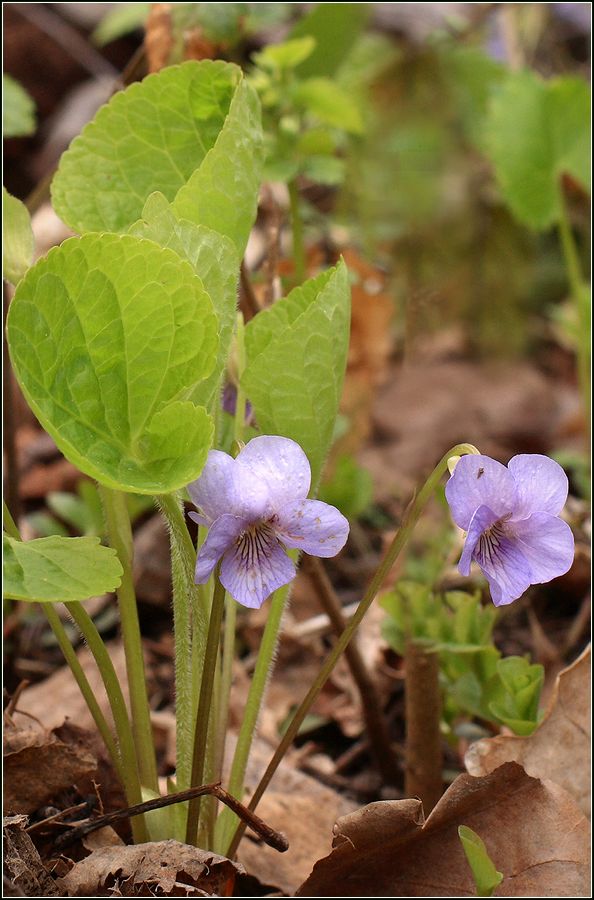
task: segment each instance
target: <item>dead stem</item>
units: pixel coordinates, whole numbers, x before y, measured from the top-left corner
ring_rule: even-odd
[[[405,694],[406,748],[405,797],[417,797],[422,799],[425,815],[429,813],[442,795],[442,754],[440,729],[441,701],[439,683],[439,655],[429,646],[418,641],[410,640],[407,645],[405,658],[406,670]]]
[[[289,846],[285,836],[271,827],[223,789],[218,782],[196,787],[177,793],[147,801],[128,808],[103,815],[91,821],[84,822],[58,837],[54,843],[54,850],[61,850],[90,833],[108,825],[112,825],[125,819],[178,803],[192,800],[207,795],[213,796],[226,805],[240,818],[268,845],[280,852],[285,852]]]

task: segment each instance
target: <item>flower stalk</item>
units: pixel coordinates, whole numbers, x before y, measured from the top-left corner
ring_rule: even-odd
[[[122,579],[117,593],[131,704],[132,725],[139,771],[142,785],[158,793],[159,791],[153,738],[150,717],[139,621],[132,572],[132,556],[133,550],[132,531],[124,494],[100,485],[100,493],[104,508],[110,545],[116,550],[123,569]]]
[[[444,455],[412,502],[401,526],[396,534],[353,617],[332,649],[315,681],[292,718],[286,731],[256,789],[249,805],[249,810],[254,811],[284,756],[295,738],[302,723],[370,606],[381,588],[388,574],[402,550],[407,543],[426,504],[433,494],[447,468],[449,458],[455,455],[478,454],[478,450],[472,445],[464,443],[456,446]],[[234,856],[245,829],[240,823],[226,853],[230,858]]]
[[[225,599],[225,590],[219,579],[217,567],[211,612],[202,674],[194,740],[191,779],[191,787],[199,786],[202,782],[205,768],[207,745],[215,671],[218,659],[220,635]],[[186,832],[186,843],[196,845],[200,813],[201,797],[190,801]]]

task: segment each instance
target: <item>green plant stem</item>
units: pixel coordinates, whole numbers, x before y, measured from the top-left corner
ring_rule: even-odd
[[[186,530],[181,503],[176,494],[158,497],[158,503],[169,529],[171,546],[175,671],[176,733],[176,782],[177,790],[184,790],[189,787],[191,770],[191,752],[193,728],[192,645],[192,602],[187,567],[187,563],[184,559],[184,547]]]
[[[132,805],[142,802],[142,792],[134,740],[123,693],[113,663],[92,619],[80,603],[68,602],[65,606],[89,647],[101,674],[110,706],[118,738],[122,773],[121,779],[124,786],[128,802]],[[145,822],[132,820],[135,843],[142,843],[149,839]]]
[[[123,785],[126,786],[126,779],[123,765],[119,750],[111,730],[103,714],[64,627],[53,605],[49,603],[43,605],[43,610],[63,654],[70,668],[97,727],[107,748],[119,778]],[[103,672],[101,673],[105,685],[106,681]]]
[[[130,521],[124,494],[100,485],[100,492],[104,508],[110,544],[117,551],[123,570],[121,583],[117,591],[131,705],[132,723],[139,772],[142,785],[159,794],[155,752],[150,717],[140,630],[132,570],[133,541]]]
[[[292,179],[288,184],[293,242],[293,256],[295,272],[295,285],[297,286],[303,283],[306,273],[306,265],[303,226],[300,210],[300,200],[298,187],[296,179]]]
[[[236,745],[227,790],[232,795],[240,801],[243,795],[245,772],[266,688],[271,672],[278,642],[280,627],[290,589],[288,585],[274,592],[270,605],[270,609],[261,641]],[[216,830],[216,845],[222,853],[229,841],[234,827],[239,820],[231,810],[225,809],[220,815]]]
[[[63,654],[107,748],[119,778],[125,789],[128,802],[134,804],[142,801],[133,742],[125,702],[112,662],[92,620],[81,604],[72,602],[65,605],[91,650],[102,678],[112,713],[119,744],[119,749],[69,638],[57,612],[50,602],[41,605]],[[148,834],[143,817],[134,817],[131,822],[135,843],[148,841]],[[4,502],[4,528],[15,540],[22,541],[20,533],[7,507]]]
[[[455,446],[444,455],[412,502],[402,523],[366,591],[353,617],[328,656],[318,676],[294,715],[281,741],[255,791],[248,808],[253,811],[257,806],[285,754],[295,738],[308,712],[382,586],[388,574],[402,550],[408,541],[419,518],[426,504],[433,494],[447,468],[448,459],[453,456],[458,456],[479,452],[474,446],[469,444],[461,444]],[[240,823],[230,844],[226,855],[233,858],[245,829]]]
[[[589,431],[591,415],[591,397],[590,374],[591,347],[590,343],[591,325],[591,305],[588,286],[585,281],[581,269],[578,252],[570,223],[565,200],[560,189],[560,214],[558,226],[571,293],[576,309],[578,321],[577,353],[578,361],[578,377]]]
[[[194,740],[191,786],[199,786],[202,782],[206,758],[207,741],[210,721],[210,712],[215,674],[218,657],[221,625],[224,608],[225,590],[220,581],[217,566],[208,634],[202,674]],[[200,797],[190,802],[186,834],[186,843],[196,845],[200,810]]]

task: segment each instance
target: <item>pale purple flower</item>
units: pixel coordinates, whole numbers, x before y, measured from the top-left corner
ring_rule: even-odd
[[[290,582],[296,574],[295,566],[284,548],[295,548],[319,557],[332,557],[341,550],[347,539],[349,528],[348,520],[334,507],[320,501],[307,499],[311,478],[310,465],[304,452],[296,442],[280,436],[260,436],[251,440],[234,459],[221,451],[211,450],[200,478],[188,486],[189,495],[200,512],[189,514],[198,523],[209,527],[208,535],[198,554],[194,581],[200,585],[207,581],[221,559],[220,581],[232,597],[244,606],[258,609],[274,590]]]
[[[545,456],[536,454],[523,454],[512,457],[507,467],[489,457],[481,455],[464,455],[457,463],[453,474],[446,486],[446,495],[454,521],[468,533],[459,565],[461,575],[470,575],[471,561],[476,561],[487,579],[495,606],[507,605],[521,596],[531,584],[546,582],[569,571],[574,557],[574,540],[570,527],[558,517],[567,499],[568,482],[564,471],[557,463]]]

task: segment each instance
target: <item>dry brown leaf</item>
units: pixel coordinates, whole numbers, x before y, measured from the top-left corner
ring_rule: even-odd
[[[280,765],[256,812],[269,824],[286,835],[289,842],[289,850],[281,854],[264,845],[248,831],[240,846],[238,857],[247,870],[265,884],[276,886],[289,896],[293,895],[296,886],[304,880],[321,851],[330,849],[332,827],[337,818],[353,810],[354,804],[312,778],[297,770],[290,762],[285,761]],[[254,742],[246,777],[248,795],[252,793],[272,755],[273,749],[258,737]]]
[[[158,72],[168,64],[174,45],[172,29],[171,11],[172,7],[170,3],[153,3],[145,24],[145,37],[144,44],[147,60],[149,73]]]
[[[483,840],[495,865],[505,876],[496,892],[496,896],[589,897],[589,824],[571,797],[556,784],[531,778],[516,763],[508,763],[482,779],[465,774],[458,777],[423,824],[422,804],[417,800],[387,801],[373,803],[337,821],[332,853],[316,863],[310,876],[297,892],[297,896],[323,897],[328,896],[475,896],[474,885],[457,832],[458,826],[464,824],[476,831]]]
[[[23,815],[11,816],[3,819],[3,834],[4,870],[15,889],[12,895],[38,897],[59,895],[53,880],[47,872],[31,839],[25,830],[28,823],[27,817]]]
[[[22,729],[8,721],[5,728],[4,755],[4,787],[3,806],[5,813],[32,813],[65,790],[81,783],[88,783],[97,770],[97,759],[81,742],[65,742],[55,734],[32,728]]]
[[[57,886],[71,896],[87,897],[106,896],[231,896],[236,876],[243,871],[242,867],[221,856],[172,840],[130,846],[110,847],[95,851],[85,859],[77,863],[68,874],[57,880]]]
[[[574,663],[559,674],[545,717],[535,732],[529,736],[502,735],[477,741],[467,751],[465,759],[466,768],[471,775],[479,776],[488,774],[505,762],[516,761],[533,777],[549,779],[562,787],[573,796],[585,815],[590,816],[591,769],[590,764],[590,743],[591,733],[590,692],[591,650],[589,646]]]
[[[67,719],[71,719],[81,727],[95,730],[95,724],[69,667],[65,665],[43,681],[27,688],[19,698],[18,710],[36,718],[49,730],[58,727]],[[76,654],[103,713],[111,722],[110,708],[103,686],[102,679],[89,649],[83,648]],[[120,684],[127,699],[127,685],[124,649],[122,644],[114,641],[106,645]],[[18,711],[14,715],[15,721],[20,721]],[[54,702],[59,696],[59,703]]]

